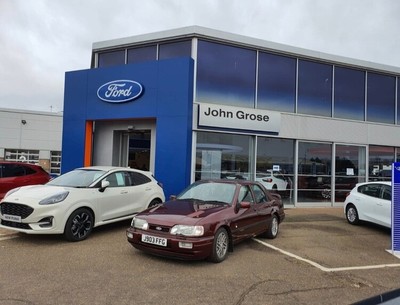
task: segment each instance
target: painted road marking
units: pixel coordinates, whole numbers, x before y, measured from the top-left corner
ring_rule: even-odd
[[[8,240],[10,239],[17,238],[19,236],[18,233],[4,234],[0,233],[0,241]]]
[[[400,264],[388,264],[374,265],[362,266],[348,267],[328,268],[321,265],[313,261],[306,259],[287,251],[281,249],[265,242],[255,238],[252,239],[263,245],[281,253],[291,257],[309,264],[325,272],[336,272],[340,271],[361,270],[372,269],[385,268],[400,267]]]

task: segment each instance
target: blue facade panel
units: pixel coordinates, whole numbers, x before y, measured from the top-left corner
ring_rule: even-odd
[[[65,79],[65,88],[63,138],[62,148],[63,154],[62,173],[84,165],[84,151],[85,127],[86,121],[155,118],[156,127],[155,176],[163,184],[166,196],[178,193],[190,183],[193,100],[193,60],[189,58],[179,58],[144,63],[86,70],[67,72]],[[102,85],[115,80],[133,80],[143,85],[143,93],[137,98],[131,101],[122,103],[109,103],[101,100],[97,95],[97,91]]]

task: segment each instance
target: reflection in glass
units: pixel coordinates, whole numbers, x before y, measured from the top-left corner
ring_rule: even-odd
[[[400,77],[398,77],[397,80],[397,124],[400,125]]]
[[[130,64],[139,62],[156,60],[157,58],[157,46],[153,45],[154,46],[137,47],[139,48],[128,49],[127,61],[129,65]]]
[[[125,50],[119,50],[117,51],[113,51],[109,52],[101,53],[98,54],[98,67],[106,67],[125,64]]]
[[[296,82],[296,59],[283,56],[260,52],[259,54],[258,67],[258,87],[257,108],[279,111],[290,112],[294,112],[295,108]]]
[[[332,112],[332,66],[325,64],[307,61],[303,60],[299,60],[298,81],[298,107],[297,109],[298,113],[330,117]]]
[[[391,181],[392,167],[392,163],[394,162],[395,152],[395,147],[380,146],[376,146],[370,145],[369,148],[369,181]]]
[[[368,79],[367,84],[367,120],[373,122],[378,122],[383,123],[394,124],[395,112],[395,77],[374,73],[368,73],[367,75]]]
[[[160,47],[159,54],[159,60],[172,58],[181,57],[190,57],[191,55],[191,40],[186,41],[174,42],[170,43],[160,44],[159,49]]]
[[[258,137],[257,144],[256,180],[263,184],[268,189],[279,193],[286,204],[290,203],[293,204],[294,158],[294,140],[290,140],[262,137]]]
[[[331,201],[331,187],[332,145],[330,144],[306,142],[299,142],[298,155],[298,202],[317,201]]]
[[[347,68],[339,67],[335,67],[334,106],[334,117],[341,118],[365,121],[365,72]]]
[[[196,161],[196,169],[195,178],[196,180],[203,179],[244,179],[248,180],[250,177],[249,169],[250,171],[250,147],[252,140],[250,136],[246,136],[216,133],[197,132]]]
[[[344,202],[346,195],[355,185],[357,183],[366,181],[366,148],[357,146],[345,145],[336,145],[335,172],[335,202]]]
[[[198,102],[214,103],[235,106],[242,106],[254,108],[255,96],[256,56],[256,51],[220,44],[200,40],[198,41],[196,98]]]

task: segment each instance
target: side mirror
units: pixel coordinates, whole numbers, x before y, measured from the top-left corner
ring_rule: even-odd
[[[235,209],[237,213],[240,209],[243,209],[241,208],[247,209],[251,207],[251,203],[250,202],[242,201],[243,202],[239,202],[236,204],[236,208]]]
[[[100,192],[104,192],[104,191],[110,184],[110,182],[105,180],[102,180],[101,183],[101,187],[99,189]]]

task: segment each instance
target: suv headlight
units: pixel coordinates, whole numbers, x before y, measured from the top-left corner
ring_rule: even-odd
[[[148,228],[148,222],[146,220],[134,217],[132,220],[131,225],[132,227],[143,230],[147,230]]]
[[[198,226],[180,225],[176,225],[171,229],[170,234],[175,235],[194,236],[202,236],[204,233],[204,227],[202,226]]]
[[[69,193],[69,191],[64,191],[64,192],[53,195],[44,199],[39,202],[40,205],[48,205],[58,203],[64,200],[65,200]]]

